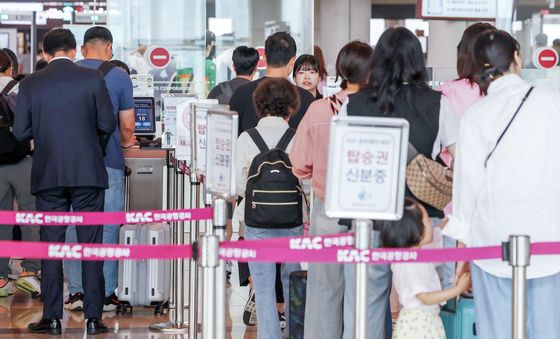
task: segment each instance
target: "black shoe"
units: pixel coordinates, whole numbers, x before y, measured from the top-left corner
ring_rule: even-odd
[[[108,328],[104,325],[100,319],[94,318],[89,318],[91,319],[87,319],[86,327],[88,336],[89,335],[95,335],[108,332]]]
[[[105,298],[103,309],[103,312],[107,312],[116,311],[122,304],[114,292],[111,296]]]
[[[28,330],[32,333],[36,333],[56,335],[61,335],[62,329],[60,321],[57,319],[43,319],[38,323],[32,323],[28,325]]]

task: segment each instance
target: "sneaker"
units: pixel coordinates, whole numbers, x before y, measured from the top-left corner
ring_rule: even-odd
[[[8,279],[0,278],[0,297],[7,297],[15,292],[15,289],[12,284]]]
[[[243,321],[245,325],[249,326],[253,326],[257,325],[256,305],[255,300],[255,290],[253,286],[251,286],[249,293],[248,301],[247,302],[244,309],[243,317]]]
[[[115,293],[114,293],[109,296],[105,298],[103,309],[103,312],[107,312],[116,311],[118,307],[122,305],[122,304],[118,298]]]
[[[287,324],[285,314],[283,311],[282,313],[278,312],[280,325],[280,327],[283,331],[285,329]]]
[[[15,287],[27,293],[31,294],[33,299],[39,299],[41,296],[41,285],[40,281],[35,273],[31,272],[22,272],[19,277],[15,282]]]
[[[64,304],[64,308],[71,311],[83,311],[83,294],[82,292],[78,292],[74,294],[69,294],[69,297],[65,300]]]

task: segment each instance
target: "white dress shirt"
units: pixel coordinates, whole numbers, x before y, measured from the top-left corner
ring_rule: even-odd
[[[493,81],[488,89],[488,95],[467,111],[461,122],[454,174],[453,203],[453,212],[443,234],[464,242],[470,247],[499,245],[511,235],[529,235],[532,242],[560,241],[560,95],[540,88],[534,89],[509,128],[485,167],[485,160],[531,86],[517,75],[510,74]],[[532,256],[527,278],[545,277],[560,272],[560,256]],[[499,277],[511,277],[511,268],[500,260],[482,260],[474,262],[486,272]]]

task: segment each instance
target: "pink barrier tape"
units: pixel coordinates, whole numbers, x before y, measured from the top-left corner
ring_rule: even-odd
[[[0,224],[15,225],[58,226],[74,225],[78,226],[112,224],[136,224],[156,222],[170,222],[181,221],[204,220],[212,219],[212,208],[202,208],[200,209],[166,210],[167,211],[144,211],[122,212],[76,212],[72,213],[50,212],[0,211]]]
[[[450,262],[489,259],[501,259],[502,255],[501,246],[497,246],[470,248],[417,250],[413,249],[387,249],[387,248],[360,250],[353,248],[353,234],[348,234],[337,235],[315,236],[284,238],[277,238],[261,240],[249,240],[234,242],[223,242],[220,247],[220,257],[225,260],[235,260],[243,262],[302,262],[325,263],[354,263],[363,262],[373,264],[381,264],[411,262]],[[560,255],[560,242],[556,250]]]
[[[534,255],[547,255],[560,254],[560,242],[549,242],[545,243],[532,243],[531,246],[531,254]]]
[[[30,259],[77,260],[117,260],[130,259],[134,260],[157,259],[192,258],[192,246],[188,245],[184,245],[180,246],[176,245],[135,245],[129,246],[115,245],[61,243],[26,242],[19,241],[0,241],[0,257],[22,257]]]

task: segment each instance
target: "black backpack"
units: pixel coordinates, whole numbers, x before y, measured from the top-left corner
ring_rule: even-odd
[[[288,155],[285,151],[295,133],[290,127],[284,134],[275,148],[269,149],[259,133],[256,129],[250,129],[246,131],[258,147],[261,153],[256,156],[252,161],[248,175],[245,194],[245,224],[251,227],[272,229],[297,227],[303,225],[303,216],[302,205],[303,193],[298,178],[292,173],[292,166]]]
[[[20,161],[31,153],[30,142],[28,141],[21,142],[17,140],[13,134],[12,130],[14,119],[14,106],[15,96],[9,93],[11,89],[17,85],[17,81],[11,80],[0,93],[0,165],[14,164]]]

